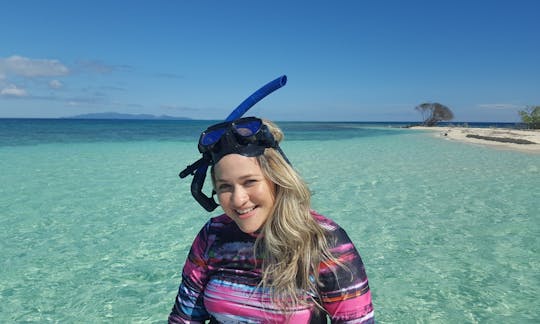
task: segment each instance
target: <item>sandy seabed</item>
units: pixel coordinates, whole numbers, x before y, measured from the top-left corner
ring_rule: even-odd
[[[523,130],[500,128],[479,128],[439,126],[435,127],[429,127],[415,126],[410,129],[428,130],[433,131],[437,137],[474,144],[478,144],[503,149],[507,149],[540,154],[540,130]],[[514,143],[517,142],[526,142],[533,142],[533,144]]]

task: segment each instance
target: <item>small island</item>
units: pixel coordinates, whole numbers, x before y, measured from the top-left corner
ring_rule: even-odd
[[[507,149],[518,150],[523,152],[540,153],[540,130],[524,130],[505,128],[477,128],[450,126],[436,126],[432,127],[416,126],[412,126],[411,129],[427,130],[432,131],[439,137],[474,144],[478,144]]]
[[[527,152],[540,153],[540,106],[529,106],[519,112],[523,122],[529,129],[493,128],[476,128],[449,126],[436,126],[438,122],[451,120],[454,116],[452,112],[448,107],[441,104],[428,102],[414,108],[421,113],[424,120],[421,126],[412,126],[409,128],[433,131],[440,136],[452,140],[456,140],[469,143],[486,145],[496,147]]]

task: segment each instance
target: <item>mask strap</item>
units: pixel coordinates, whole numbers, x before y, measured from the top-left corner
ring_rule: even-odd
[[[191,184],[191,192],[196,201],[206,210],[210,212],[217,208],[220,205],[215,202],[214,197],[209,197],[205,195],[202,191],[202,187],[204,184],[207,172],[208,164],[207,164],[202,167],[196,170]]]

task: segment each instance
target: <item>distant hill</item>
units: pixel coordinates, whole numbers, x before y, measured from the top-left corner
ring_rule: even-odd
[[[107,112],[103,113],[91,113],[72,116],[62,118],[69,119],[118,119],[139,120],[190,120],[190,118],[182,117],[177,117],[165,115],[157,116],[149,114],[127,114],[112,112]]]

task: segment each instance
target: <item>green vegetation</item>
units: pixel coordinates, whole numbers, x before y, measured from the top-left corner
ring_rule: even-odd
[[[519,113],[523,122],[527,125],[527,128],[532,129],[540,129],[540,106],[528,106],[523,110],[519,111]]]
[[[423,119],[422,126],[435,126],[438,122],[446,120],[450,120],[454,118],[452,111],[448,107],[436,102],[434,103],[423,103],[415,107],[415,110],[419,111],[422,115]]]

